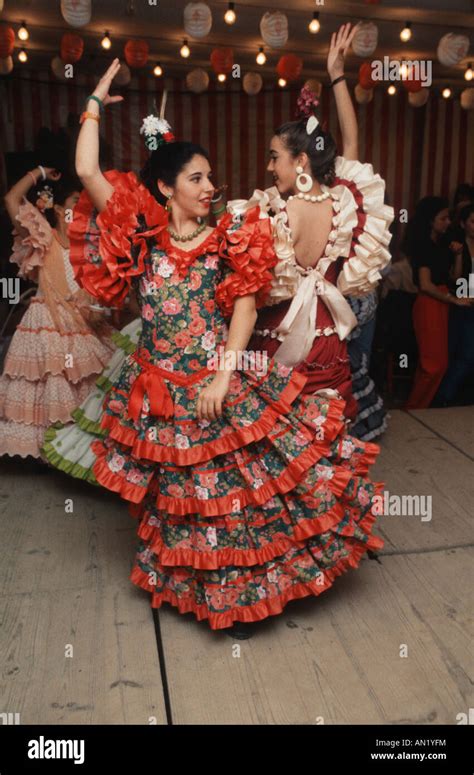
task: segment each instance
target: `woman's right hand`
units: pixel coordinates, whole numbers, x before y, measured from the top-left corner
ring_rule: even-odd
[[[62,175],[62,173],[54,168],[44,167],[43,168],[47,179],[55,182],[59,181]]]
[[[96,96],[103,102],[104,106],[122,101],[124,99],[121,95],[113,96],[108,95],[113,80],[121,66],[119,58],[115,58],[112,63],[99,81],[92,94]]]

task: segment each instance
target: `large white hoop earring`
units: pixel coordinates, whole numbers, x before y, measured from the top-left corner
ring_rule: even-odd
[[[314,181],[310,175],[304,172],[302,166],[297,166],[296,170],[297,174],[296,182],[296,186],[299,191],[303,193],[307,193],[312,189]]]

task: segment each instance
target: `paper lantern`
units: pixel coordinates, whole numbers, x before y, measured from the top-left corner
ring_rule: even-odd
[[[474,88],[467,88],[462,91],[460,98],[460,103],[462,108],[466,110],[474,110]]]
[[[193,92],[198,94],[206,91],[209,85],[209,78],[208,74],[204,69],[200,68],[196,68],[188,73],[186,77],[186,83],[188,88]]]
[[[318,99],[321,95],[322,89],[322,84],[318,79],[310,78],[305,82],[304,86],[314,93]]]
[[[295,80],[300,76],[303,68],[303,62],[301,58],[293,54],[287,54],[280,58],[277,65],[277,71],[278,75],[288,81]]]
[[[65,33],[61,38],[60,56],[63,62],[70,64],[78,62],[82,56],[84,48],[84,41],[80,36],[73,33]]]
[[[447,33],[439,41],[437,52],[438,60],[445,66],[455,66],[466,56],[469,50],[470,41],[468,37],[464,35],[459,35],[452,33]]]
[[[118,72],[113,81],[112,85],[121,86],[125,86],[129,84],[131,79],[131,73],[129,68],[126,63],[122,63]]]
[[[360,65],[359,72],[359,83],[362,88],[367,90],[371,89],[378,84],[378,81],[373,78],[372,72],[372,68],[371,63],[367,62]]]
[[[245,92],[250,96],[254,96],[258,94],[261,90],[263,85],[263,79],[259,73],[252,72],[248,72],[244,77],[243,82],[243,87]]]
[[[149,53],[149,47],[147,42],[143,40],[131,39],[126,44],[124,48],[124,53],[127,64],[133,68],[139,68],[143,67],[147,64]]]
[[[412,93],[416,93],[423,89],[422,82],[411,77],[402,80],[402,85],[408,92]]]
[[[266,12],[262,17],[260,23],[260,30],[262,38],[266,44],[272,48],[280,48],[286,44],[288,39],[288,21],[286,15],[278,10],[273,12]]]
[[[373,97],[373,89],[367,89],[363,88],[360,84],[356,84],[354,92],[355,98],[358,104],[366,104],[372,101]]]
[[[187,35],[192,38],[199,39],[208,35],[212,27],[212,12],[208,5],[202,2],[189,2],[184,9],[184,28]]]
[[[213,68],[216,74],[222,73],[227,74],[231,72],[234,63],[233,50],[230,48],[216,48],[211,53],[210,60]]]
[[[0,59],[0,74],[3,75],[9,74],[13,69],[13,58],[10,56],[7,57],[2,59]]]
[[[77,27],[81,27],[89,23],[91,18],[91,0],[61,0],[61,11],[64,19],[70,26]]]
[[[429,96],[429,88],[423,87],[420,91],[414,92],[410,92],[408,95],[408,100],[410,105],[414,107],[420,107],[426,104],[428,100]]]
[[[10,27],[4,26],[0,26],[0,58],[6,58],[12,55],[14,49],[15,41],[15,35],[14,30]]]
[[[3,11],[4,1],[5,0],[0,0],[0,14]]]
[[[69,80],[65,75],[65,63],[58,55],[51,60],[51,69],[56,78],[60,80],[65,82]]]
[[[355,33],[352,43],[352,49],[357,56],[364,58],[372,55],[377,47],[378,39],[378,29],[374,23],[370,22],[361,22]]]

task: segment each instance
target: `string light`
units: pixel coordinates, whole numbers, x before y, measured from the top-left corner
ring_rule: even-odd
[[[395,95],[397,91],[396,87],[392,84],[388,87],[387,92],[390,96],[391,96]]]
[[[22,21],[21,26],[18,31],[18,37],[21,41],[25,41],[29,39],[29,32],[27,28],[26,23],[25,21]]]
[[[403,62],[400,66],[399,71],[400,78],[404,80],[408,78],[409,72],[407,64]]]
[[[217,77],[219,82],[223,83],[224,82],[226,81],[226,74],[222,73],[219,73]]]
[[[279,78],[278,81],[278,85],[282,88],[283,88],[287,85],[287,81],[283,78]]]
[[[464,75],[465,80],[470,81],[473,79],[474,75],[471,62],[468,62],[468,67],[465,72]]]
[[[183,42],[183,44],[180,50],[180,53],[183,58],[187,58],[189,57],[191,52],[188,43],[187,39],[185,38]]]
[[[264,65],[266,61],[266,55],[265,55],[263,46],[259,46],[259,52],[257,55],[256,60],[257,64],[262,65]]]
[[[227,24],[230,25],[234,24],[236,20],[236,14],[234,10],[235,4],[234,2],[229,2],[229,6],[224,16],[224,19]]]
[[[442,90],[442,94],[443,98],[448,99],[451,97],[452,93],[451,89],[448,87],[447,87]]]
[[[313,17],[308,26],[309,31],[314,34],[315,34],[320,31],[319,12],[313,12]]]
[[[101,45],[104,50],[108,50],[111,48],[112,44],[110,37],[109,31],[106,31],[101,41]]]
[[[404,28],[403,29],[400,33],[400,39],[404,42],[408,42],[411,38],[412,37],[411,22],[407,21]]]
[[[23,63],[27,62],[28,58],[28,56],[27,52],[25,48],[21,48],[18,55],[18,60]]]
[[[158,61],[153,70],[153,74],[157,77],[159,77],[163,75],[163,70],[160,63]]]

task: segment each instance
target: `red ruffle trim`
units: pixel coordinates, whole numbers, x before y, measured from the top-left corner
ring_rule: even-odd
[[[228,611],[220,613],[210,612],[208,607],[205,603],[198,605],[191,599],[178,598],[174,592],[168,588],[160,594],[150,590],[149,576],[135,564],[129,579],[134,584],[152,594],[151,607],[160,608],[163,602],[167,602],[174,606],[181,614],[192,612],[198,621],[207,619],[212,630],[230,627],[235,621],[248,622],[254,622],[282,613],[288,602],[311,595],[317,596],[332,586],[334,579],[341,575],[350,568],[357,568],[364,553],[369,549],[374,550],[381,549],[384,544],[383,540],[375,536],[369,535],[369,541],[364,543],[354,540],[353,550],[349,556],[339,561],[333,568],[324,570],[324,586],[318,582],[304,583],[299,583],[287,589],[270,600],[262,600],[245,608],[238,606]],[[369,534],[376,517],[369,511],[366,516],[360,521],[359,526]]]
[[[97,228],[92,222],[97,212],[87,192],[83,191],[74,210],[74,218],[68,229],[70,241],[70,259],[79,285],[107,306],[121,306],[130,288],[133,277],[143,274],[145,258],[149,250],[146,238],[156,238],[167,227],[168,217],[165,209],[156,200],[144,185],[139,183],[134,173],[121,173],[113,170],[103,174],[115,189],[104,209],[96,218]]]

